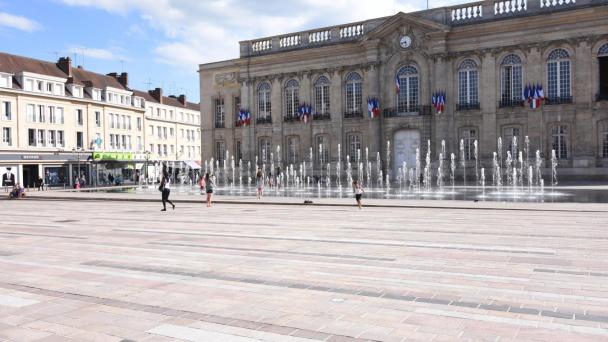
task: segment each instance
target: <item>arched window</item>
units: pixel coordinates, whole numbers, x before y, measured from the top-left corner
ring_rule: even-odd
[[[608,43],[601,46],[598,51],[599,73],[599,87],[598,100],[608,100]]]
[[[523,95],[522,90],[522,63],[521,58],[514,54],[509,54],[501,61],[501,107],[517,106],[522,104],[522,99]]]
[[[266,119],[271,117],[271,87],[269,83],[265,82],[260,84],[258,88],[258,108],[257,119]]]
[[[329,79],[324,76],[320,76],[314,84],[315,88],[315,115],[328,115],[330,112],[330,89],[329,91],[330,84]]]
[[[362,101],[362,80],[361,76],[357,73],[353,72],[348,75],[346,79],[346,111],[347,115],[354,116],[358,115],[362,113],[361,109]]]
[[[298,108],[300,104],[299,101],[299,84],[296,80],[292,79],[287,82],[285,88],[285,119],[292,119],[298,116]]]
[[[476,62],[471,59],[467,59],[460,64],[458,76],[459,76],[459,97],[458,110],[474,109],[479,109],[478,84],[478,71]]]
[[[568,52],[563,49],[554,49],[549,55],[547,62],[547,71],[548,89],[547,93],[548,103],[569,103],[570,102],[570,58]]]
[[[419,96],[418,92],[419,88],[418,79],[418,70],[413,66],[404,66],[398,70],[396,77],[399,85],[398,89],[397,104],[397,109],[398,113],[405,113],[418,112],[418,102]]]

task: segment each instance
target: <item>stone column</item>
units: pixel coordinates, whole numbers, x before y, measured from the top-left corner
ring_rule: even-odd
[[[344,113],[343,102],[343,90],[342,71],[335,70],[330,73],[330,97],[331,119],[331,124],[330,151],[332,151],[330,158],[338,159],[337,152],[337,145],[341,143],[342,160],[345,160],[345,150],[343,132],[343,117]],[[313,135],[310,147],[313,147],[315,137]]]
[[[255,111],[253,97],[253,89],[254,83],[250,80],[241,82],[241,108],[249,110],[251,114],[251,125],[241,128],[242,132],[241,136],[234,137],[241,142],[241,151],[243,160],[243,164],[251,160],[252,156],[251,150],[252,146],[251,140],[252,141],[253,132],[255,125],[255,117],[254,115]]]
[[[274,78],[271,85],[272,87],[271,99],[272,103],[272,125],[271,146],[274,154],[274,149],[276,145],[282,143],[283,133],[283,119],[284,111],[283,88],[283,84],[286,80],[282,78]]]
[[[526,134],[530,140],[530,156],[534,156],[537,149],[546,155],[545,151],[546,141],[546,127],[547,107],[542,107],[541,109],[531,110],[527,106],[524,110],[527,114],[527,127],[524,127],[522,139],[522,144]],[[525,62],[523,73],[523,88],[526,84],[537,83],[542,83],[545,93],[547,90],[546,78],[545,76],[546,64],[543,60],[539,46],[530,49]]]
[[[596,127],[594,127],[593,122],[592,104],[594,100],[594,88],[591,82],[593,69],[593,65],[590,61],[594,58],[591,43],[583,41],[579,41],[575,46],[575,52],[571,64],[571,73],[572,77],[571,82],[572,95],[574,100],[575,120],[575,124],[571,126],[569,138],[573,162],[573,167],[593,167],[596,155],[597,147],[594,143],[597,139]]]
[[[496,76],[501,72],[497,68],[496,56],[487,51],[482,57],[482,61],[479,84],[479,94],[481,110],[483,114],[481,128],[480,126],[479,149],[480,161],[491,160],[493,156],[492,154],[496,149],[497,136],[496,117],[496,111],[498,107],[498,100],[500,92],[500,87]],[[458,139],[459,134],[457,130],[457,138]],[[456,130],[460,128],[456,127]]]

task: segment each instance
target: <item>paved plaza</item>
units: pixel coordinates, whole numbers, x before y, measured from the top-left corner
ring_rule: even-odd
[[[277,341],[608,341],[608,209],[605,205],[424,202],[436,208],[413,204],[399,208],[367,207],[360,211],[353,206],[299,206],[274,203],[247,205],[226,201],[207,210],[202,203],[178,201],[176,210],[160,213],[160,202],[95,200],[90,194],[87,201],[73,199],[0,201],[4,217],[0,225],[0,341]],[[343,199],[333,204],[352,204],[353,199]],[[135,199],[122,194],[104,196]]]

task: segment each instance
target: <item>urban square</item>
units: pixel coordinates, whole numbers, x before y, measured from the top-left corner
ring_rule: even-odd
[[[400,0],[318,2],[313,0],[255,3],[238,0],[128,1],[44,0],[29,3],[14,1],[0,3],[0,35],[6,43],[0,51],[0,165],[1,183],[0,263],[0,341],[236,341],[355,341],[608,341],[608,0],[486,0],[477,2]],[[89,23],[86,33],[72,30],[80,21]]]

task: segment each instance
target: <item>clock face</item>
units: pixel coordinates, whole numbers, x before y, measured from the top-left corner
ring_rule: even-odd
[[[412,43],[412,38],[406,35],[404,36],[402,36],[400,40],[400,46],[403,48],[408,48],[410,47]]]

